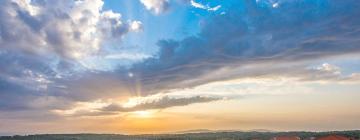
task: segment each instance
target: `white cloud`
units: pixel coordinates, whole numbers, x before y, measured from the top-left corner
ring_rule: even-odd
[[[221,8],[221,5],[218,5],[212,8],[207,9],[210,11],[216,11]]]
[[[130,23],[130,30],[137,32],[143,30],[143,27],[141,22],[139,21],[134,21]]]
[[[340,67],[333,65],[332,65],[328,63],[323,63],[322,65],[317,67],[316,69],[322,71],[328,72],[336,74],[341,74],[341,70]]]
[[[160,14],[168,10],[170,5],[169,1],[167,0],[140,0],[140,2],[144,5],[147,10],[151,10],[154,14]]]
[[[87,102],[78,102],[74,104],[72,108],[66,109],[57,109],[51,110],[57,114],[67,116],[94,116],[115,115],[121,113],[129,112],[133,112],[147,110],[160,109],[164,109],[177,106],[186,106],[191,104],[212,102],[224,99],[219,97],[203,96],[188,96],[190,97],[182,96],[174,96],[171,94],[157,94],[150,96],[129,98],[127,102],[118,102],[111,100],[98,100]]]
[[[100,0],[59,1],[50,1],[46,0],[39,2],[38,1],[6,0],[0,7],[0,11],[1,19],[8,19],[5,21],[0,21],[0,25],[3,27],[1,33],[2,32],[0,45],[5,46],[6,49],[14,51],[15,50],[29,52],[39,55],[54,55],[61,59],[77,61],[99,52],[104,42],[115,40],[119,40],[127,33],[131,31],[137,31],[141,29],[141,22],[137,21],[131,22],[122,22],[120,14],[112,11],[106,11],[102,10],[104,2]]]
[[[209,7],[211,6],[200,4],[202,3],[195,2],[195,0],[191,0],[190,2],[193,7],[202,9],[210,11],[216,11],[221,8],[221,5],[218,5],[214,7]]]
[[[279,5],[279,3],[276,3],[272,4],[273,9],[274,8],[277,8]]]

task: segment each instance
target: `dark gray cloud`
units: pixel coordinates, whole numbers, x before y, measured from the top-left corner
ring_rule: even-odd
[[[11,81],[1,78],[0,79],[0,87],[1,91],[0,98],[0,111],[16,111],[35,110],[39,110],[46,111],[56,109],[62,109],[69,108],[73,104],[74,100],[63,96],[55,96],[48,93],[46,89],[39,89],[37,84],[30,85],[30,84],[20,82],[16,81]]]
[[[173,98],[166,96],[165,96],[153,101],[148,102],[144,102],[131,107],[124,107],[118,104],[112,104],[101,109],[101,111],[108,112],[128,112],[145,110],[156,109],[163,109],[171,107],[180,106],[185,106],[190,104],[210,102],[220,100],[223,98],[213,97],[209,97],[197,96],[193,97],[177,98]]]
[[[117,115],[120,113],[139,111],[149,110],[156,109],[163,109],[180,106],[186,106],[191,104],[202,103],[217,101],[225,99],[218,96],[200,96],[178,97],[172,97],[168,95],[164,95],[166,96],[155,97],[157,98],[152,98],[144,97],[135,104],[131,106],[124,106],[121,104],[113,102],[108,105],[98,108],[84,108],[78,109],[80,108],[76,105],[72,106],[70,110],[66,109],[61,110],[63,109],[58,110],[60,115],[69,116],[67,117],[84,116],[98,116],[113,115]],[[66,112],[71,110],[71,114]]]

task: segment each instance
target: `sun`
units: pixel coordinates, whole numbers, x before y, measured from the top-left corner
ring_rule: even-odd
[[[146,118],[150,118],[152,116],[152,112],[148,111],[136,111],[132,113],[137,117]]]

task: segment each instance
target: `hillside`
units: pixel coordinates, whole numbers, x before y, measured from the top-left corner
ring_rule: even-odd
[[[279,136],[297,136],[302,139],[306,139],[312,137],[320,137],[330,135],[339,135],[343,136],[357,140],[360,138],[360,130],[356,130],[352,131],[342,131],[320,132],[258,132],[254,131],[250,132],[244,132],[240,131],[232,132],[211,132],[197,133],[175,134],[156,134],[134,135],[107,134],[48,134],[38,135],[16,136],[6,136],[0,137],[0,140],[249,140],[253,139],[264,140],[268,140],[274,137]]]

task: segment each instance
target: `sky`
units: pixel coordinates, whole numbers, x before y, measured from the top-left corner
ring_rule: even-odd
[[[246,130],[263,129],[279,131],[322,131],[360,129],[360,100],[360,3],[356,0],[187,0],[4,0],[0,0],[0,135],[56,133],[119,133],[123,134],[164,133],[198,129],[225,130]]]

